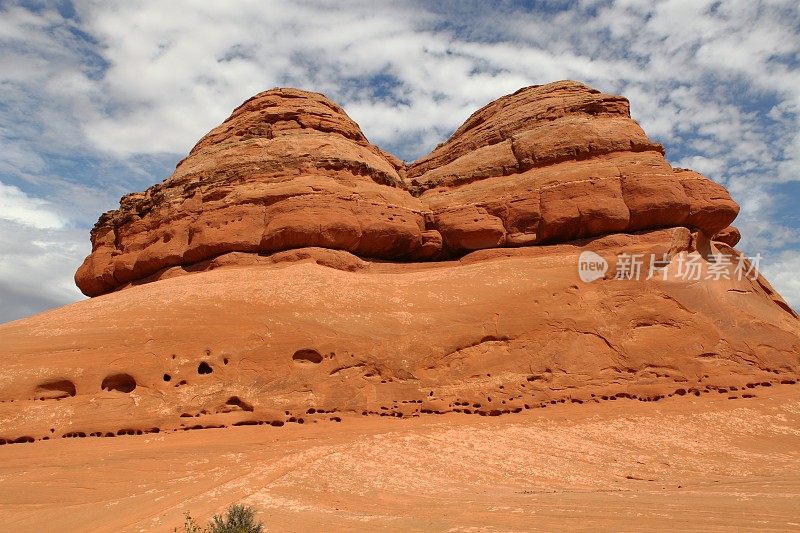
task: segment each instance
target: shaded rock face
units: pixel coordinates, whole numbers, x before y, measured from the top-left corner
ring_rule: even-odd
[[[76,283],[89,297],[162,277],[168,269],[187,268],[230,252],[267,254],[310,246],[344,250],[365,258],[414,261],[452,258],[473,250],[555,243],[619,232],[685,226],[711,236],[730,225],[739,209],[722,187],[694,172],[671,168],[663,157],[663,147],[650,141],[630,115],[627,99],[602,93],[573,81],[525,88],[488,105],[471,116],[446,143],[410,166],[370,144],[357,126],[340,107],[321,95],[292,89],[274,89],[255,96],[236,109],[226,121],[203,137],[167,180],[143,192],[124,197],[118,210],[103,214],[92,232],[93,251],[76,273]]]
[[[569,402],[656,401],[666,397],[722,393],[739,400],[762,394],[774,384],[796,384],[800,378],[800,320],[762,276],[708,278],[716,263],[741,261],[738,230],[730,226],[738,209],[723,188],[691,171],[669,168],[662,152],[629,117],[627,101],[570,81],[524,89],[480,109],[445,143],[409,167],[370,144],[340,108],[320,95],[285,89],[267,91],[242,104],[227,121],[204,137],[166,182],[122,199],[120,210],[104,214],[92,232],[93,250],[75,277],[83,292],[99,297],[0,326],[0,444],[64,437],[99,437],[241,425],[334,422],[353,416],[409,417],[448,412],[497,415]],[[613,262],[623,254],[658,257],[669,276],[615,280]],[[579,256],[590,250],[611,264],[606,275],[586,283],[578,273]],[[691,280],[674,275],[691,260],[703,275]]]

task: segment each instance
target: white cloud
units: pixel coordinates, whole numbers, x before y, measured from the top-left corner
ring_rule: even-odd
[[[764,257],[761,269],[764,275],[787,302],[796,310],[800,310],[800,251],[796,250],[787,250],[778,255],[773,257],[769,256]]]
[[[0,323],[17,318],[83,298],[73,282],[74,268],[91,249],[83,230],[58,229],[46,229],[0,220]]]
[[[27,195],[17,187],[6,185],[0,182],[0,219],[17,223],[39,229],[54,229],[63,228],[67,222],[52,210],[52,206],[46,201],[38,198],[34,198]]]
[[[700,155],[693,155],[695,156],[685,157],[678,162],[678,166],[682,168],[690,168],[708,176],[719,176],[724,169],[724,163],[717,159],[713,159]]]

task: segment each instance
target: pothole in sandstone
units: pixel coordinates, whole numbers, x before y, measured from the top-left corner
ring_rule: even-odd
[[[45,382],[37,386],[36,391],[36,397],[41,400],[58,399],[75,396],[76,394],[76,387],[72,381],[64,379],[65,380],[54,380]]]
[[[130,393],[136,388],[137,384],[134,378],[128,374],[120,373],[118,374],[113,374],[108,376],[102,381],[101,388],[108,391],[118,391],[126,393]]]
[[[315,350],[311,349],[302,349],[297,351],[293,354],[292,358],[295,363],[302,364],[317,364],[322,363],[323,357],[320,353]]]
[[[249,412],[253,412],[253,406],[236,396],[231,396],[226,402],[223,410],[240,410]]]

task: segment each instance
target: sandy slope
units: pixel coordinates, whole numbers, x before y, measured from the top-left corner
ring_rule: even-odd
[[[649,403],[623,399],[599,404],[562,405],[496,417],[454,414],[403,419],[368,418],[281,427],[255,426],[113,438],[62,439],[0,447],[0,523],[8,531],[171,531],[186,510],[202,520],[233,502],[243,501],[256,507],[270,531],[388,530],[393,531],[667,530],[800,529],[800,386],[785,385],[759,390],[756,398],[729,400],[726,394],[671,398]]]

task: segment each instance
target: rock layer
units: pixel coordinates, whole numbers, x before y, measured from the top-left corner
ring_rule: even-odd
[[[479,249],[556,243],[612,233],[685,226],[712,236],[729,225],[739,210],[724,188],[694,172],[671,168],[663,156],[663,148],[650,140],[630,116],[628,101],[572,81],[529,87],[491,103],[471,116],[448,141],[409,167],[371,144],[341,108],[321,95],[287,88],[267,91],[247,100],[224,123],[202,138],[170,178],[142,193],[124,196],[119,209],[102,215],[92,232],[93,251],[76,274],[76,282],[85,294],[93,296],[162,276],[165,269],[185,267],[231,252],[268,254],[307,246],[343,250],[365,258],[416,260],[444,259]]]
[[[649,140],[637,123],[631,119],[627,99],[603,93],[572,81],[527,88],[497,100],[472,115],[449,140],[407,169],[411,187],[433,214],[447,248],[454,252],[491,247],[563,242],[571,239],[656,228],[685,226],[698,229],[711,236],[729,225],[739,210],[723,187],[694,172],[671,168],[664,158],[662,146]]]
[[[667,255],[672,273],[690,256],[699,260],[704,273],[710,268],[695,244],[702,240],[684,227],[632,235],[619,234],[570,244],[477,251],[456,261],[405,264],[365,261],[343,251],[308,249],[261,257],[249,254],[207,265],[210,270],[145,284],[0,326],[0,441],[11,442],[67,437],[109,436],[238,425],[328,422],[367,416],[409,417],[448,412],[497,415],[566,402],[580,403],[616,400],[656,401],[663,397],[727,393],[737,396],[759,394],[775,383],[795,383],[800,377],[800,322],[763,279],[700,281],[655,278],[629,281],[613,279],[613,272],[591,284],[580,281],[576,267],[580,251],[592,250],[611,261],[621,253]],[[715,252],[739,255],[728,247]]]
[[[168,532],[183,531],[186,510],[201,524],[236,502],[255,506],[259,516],[273,531],[345,531],[352,533],[383,531],[531,531],[563,531],[566,523],[601,531],[665,531],[701,529],[705,531],[792,531],[797,521],[797,497],[800,487],[800,388],[792,385],[763,388],[646,403],[623,398],[594,405],[562,405],[499,417],[449,415],[402,420],[367,418],[277,428],[260,426],[109,439],[65,439],[31,446],[6,446],[0,450],[0,519],[8,532],[27,533],[56,530],[104,532],[133,531]]]

